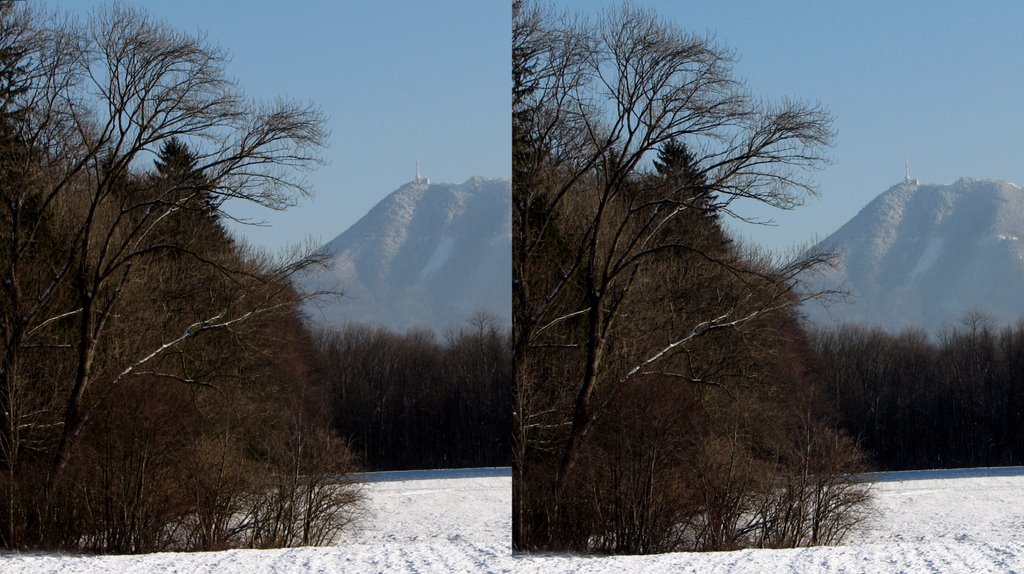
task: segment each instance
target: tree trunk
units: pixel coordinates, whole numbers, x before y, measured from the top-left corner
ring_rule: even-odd
[[[577,463],[580,449],[592,422],[591,399],[596,388],[605,346],[604,327],[601,307],[602,299],[600,295],[591,296],[589,313],[590,329],[586,347],[586,361],[583,379],[575,400],[572,425],[564,447],[562,456],[554,482],[554,505],[556,525],[559,535],[564,533],[565,522],[568,518],[565,503],[568,480]]]
[[[92,330],[93,315],[92,298],[85,294],[83,301],[80,335],[78,343],[78,362],[74,383],[66,403],[64,420],[57,448],[54,453],[50,471],[47,477],[45,495],[48,500],[67,465],[76,440],[82,428],[82,401],[85,390],[91,381],[92,365],[95,355],[95,339]]]

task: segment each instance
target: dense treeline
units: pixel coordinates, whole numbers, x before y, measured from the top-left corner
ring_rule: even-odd
[[[892,470],[1014,465],[1024,464],[1024,322],[1012,327],[996,328],[982,316],[970,313],[960,325],[946,330],[933,340],[923,331],[910,330],[895,334],[876,329],[850,325],[815,332],[812,340],[821,358],[821,377],[843,427],[861,443],[879,469]]]
[[[739,198],[790,209],[814,189],[798,173],[819,164],[830,139],[829,118],[822,110],[790,101],[773,107],[751,98],[729,72],[729,54],[705,38],[689,35],[641,10],[623,6],[593,24],[517,1],[513,9],[513,354],[515,368],[513,490],[513,545],[518,549],[641,553],[834,543],[863,517],[864,491],[845,476],[860,469],[860,452],[830,421],[825,405],[808,374],[812,359],[793,311],[800,301],[794,278],[825,258],[816,254],[783,265],[731,243],[721,225]]]
[[[36,14],[25,3],[0,1],[0,407],[0,547],[118,552],[323,544],[353,518],[358,492],[336,480],[353,468],[351,452],[329,429],[324,397],[313,373],[316,345],[299,320],[300,299],[289,278],[314,262],[310,257],[274,261],[232,241],[222,224],[227,198],[282,209],[305,191],[295,171],[313,165],[323,140],[322,119],[315,110],[286,103],[264,106],[249,102],[223,73],[224,55],[197,38],[170,30],[140,12],[120,7],[98,11],[83,24]]]
[[[416,331],[400,334],[377,327],[354,325],[319,336],[320,373],[328,392],[334,428],[363,454],[367,467],[376,470],[508,466],[511,458],[511,348],[508,332],[494,327],[494,322],[481,315],[468,327],[449,333],[442,341],[431,331]]]

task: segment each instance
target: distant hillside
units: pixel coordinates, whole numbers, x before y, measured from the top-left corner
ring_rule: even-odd
[[[302,281],[306,289],[339,290],[345,294],[339,301],[323,301],[307,310],[314,321],[335,324],[365,322],[383,325],[397,330],[424,327],[441,331],[450,326],[462,326],[475,311],[485,310],[507,325],[511,325],[511,192],[509,180],[473,178],[461,184],[412,182],[390,194],[347,230],[321,248],[329,257],[328,268],[314,272]]]
[[[999,323],[1016,322],[1024,313],[1024,189],[1015,184],[1002,181],[962,178],[950,185],[900,183],[881,194],[845,225],[819,244],[818,248],[835,248],[842,254],[839,267],[813,282],[814,287],[840,287],[853,293],[849,301],[823,309],[817,304],[805,305],[805,312],[814,322],[827,323],[834,321],[863,322],[893,330],[917,326],[933,332],[959,321],[968,310],[979,310],[993,316]]]

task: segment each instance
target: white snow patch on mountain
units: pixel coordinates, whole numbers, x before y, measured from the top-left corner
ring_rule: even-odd
[[[455,239],[450,237],[442,237],[434,251],[421,270],[419,277],[421,281],[438,270],[448,261],[452,254],[455,243]]]
[[[941,254],[944,242],[942,237],[932,236],[929,240],[922,254],[914,266],[909,273],[909,277],[911,282],[916,280],[920,275],[931,268],[938,261]]]

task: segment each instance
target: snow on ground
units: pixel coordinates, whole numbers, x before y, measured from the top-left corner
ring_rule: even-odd
[[[848,539],[843,546],[776,550],[748,550],[732,552],[593,558],[530,557],[520,561],[521,572],[569,572],[585,574],[621,572],[666,573],[871,573],[1024,573],[1024,467],[866,474],[875,496],[875,517],[865,529]]]
[[[680,553],[652,556],[591,557],[556,555],[512,555],[510,549],[511,478],[508,468],[366,474],[369,510],[360,530],[347,535],[333,547],[181,554],[169,553],[134,556],[83,557],[40,553],[0,554],[0,572],[15,574],[41,573],[146,572],[165,574],[212,572],[256,574],[270,573],[399,572],[430,573],[439,572],[610,573],[625,572],[664,573],[706,573],[925,572],[1024,572],[1024,468],[923,471],[866,475],[876,496],[876,513],[872,522],[843,546],[781,550],[753,550],[713,553]]]
[[[164,553],[133,556],[72,556],[44,553],[0,553],[0,574],[152,573],[156,574],[215,573],[237,574],[320,573],[409,573],[484,572],[492,569],[507,570],[512,562],[510,546],[511,520],[511,470],[507,468],[370,473],[363,476],[368,500],[367,512],[358,528],[342,536],[333,547],[268,550],[239,550],[198,553]]]

